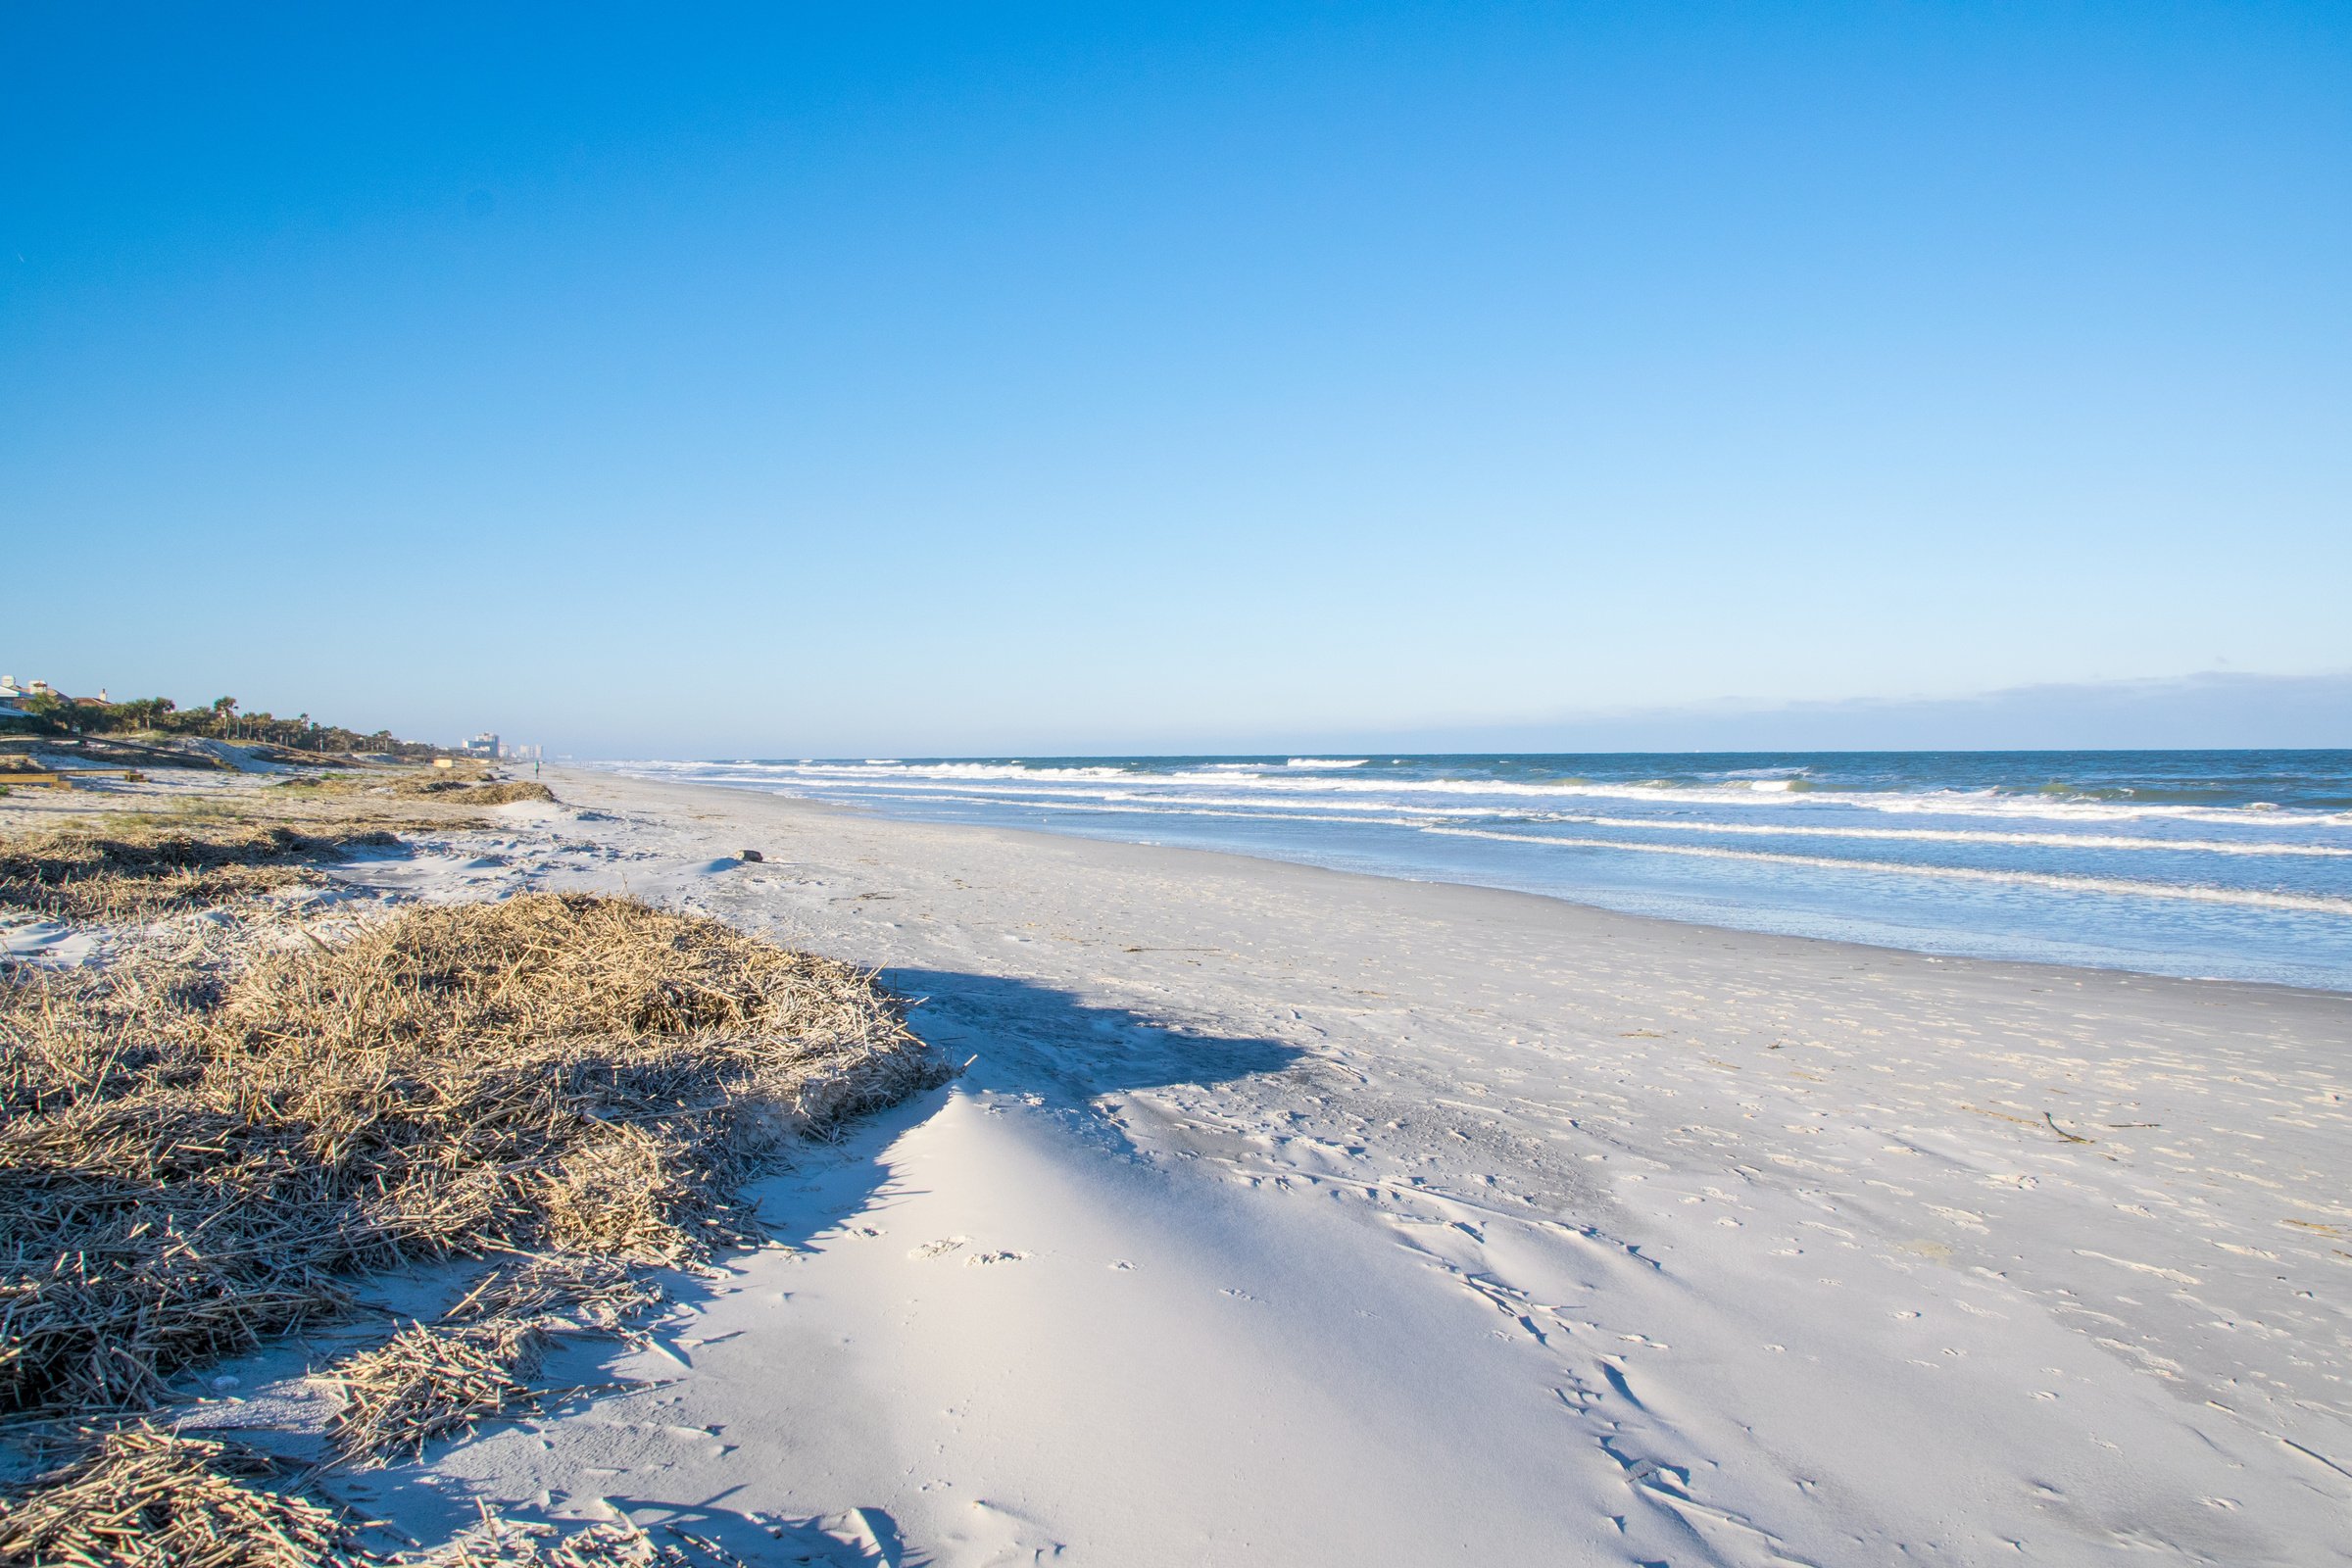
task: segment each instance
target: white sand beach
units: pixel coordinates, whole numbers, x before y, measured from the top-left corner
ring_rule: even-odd
[[[0,7],[0,1568],[2106,1568],[2352,1567],[2352,4],[1433,4]]]
[[[776,1243],[677,1288],[654,1346],[573,1371],[644,1387],[566,1402],[377,1475],[354,1496],[424,1538],[485,1503],[523,1518],[673,1524],[755,1562],[1198,1564],[2099,1562],[2328,1563],[2352,1554],[2352,996],[1961,960],[1642,920],[1516,894],[1385,880],[1195,852],[893,820],[759,794],[550,770],[564,805],[501,808],[509,828],[346,868],[347,878],[437,897],[622,888],[884,971],[964,1076],[808,1155],[760,1191]]]

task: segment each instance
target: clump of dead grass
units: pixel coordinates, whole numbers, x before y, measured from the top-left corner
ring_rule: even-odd
[[[270,789],[318,797],[368,792],[405,798],[422,798],[447,806],[487,807],[521,801],[556,802],[555,794],[543,784],[533,781],[509,780],[478,771],[408,771],[393,773],[333,773],[302,776],[279,781]]]
[[[514,780],[488,783],[461,791],[451,798],[451,804],[486,807],[525,801],[555,803],[558,799],[548,787],[535,781]]]
[[[276,1487],[270,1462],[224,1444],[184,1438],[141,1423],[95,1435],[67,1464],[0,1497],[0,1564],[37,1568],[705,1568],[741,1562],[720,1548],[690,1557],[675,1545],[657,1542],[625,1519],[570,1531],[490,1515],[441,1547],[385,1556],[361,1545],[357,1521],[305,1495]]]
[[[444,1314],[444,1322],[458,1323],[499,1319],[515,1319],[548,1328],[615,1330],[662,1299],[662,1291],[639,1272],[613,1258],[564,1253],[527,1256],[495,1269]]]
[[[615,1258],[566,1253],[524,1257],[491,1271],[434,1326],[414,1325],[381,1346],[345,1358],[329,1374],[344,1399],[332,1427],[338,1454],[367,1465],[419,1453],[436,1438],[470,1429],[477,1421],[535,1400],[528,1381],[556,1332],[616,1331],[662,1298],[658,1287]]]
[[[21,968],[0,974],[0,1409],[28,1413],[139,1408],[161,1397],[173,1371],[340,1307],[348,1275],[432,1254],[556,1250],[642,1264],[682,1264],[754,1233],[732,1187],[793,1132],[889,1102],[945,1074],[904,1025],[901,1004],[855,967],[770,946],[716,922],[620,899],[532,894],[497,904],[418,906],[331,942],[313,931],[225,974],[201,964],[111,965],[95,977]]]
[[[390,847],[399,841],[385,828],[356,823],[304,832],[284,823],[123,815],[99,825],[72,824],[0,845],[0,906],[54,918],[116,921],[147,917],[170,910],[213,906],[293,885],[320,882],[319,864],[361,847]]]
[[[524,801],[554,802],[557,798],[545,785],[532,781],[478,779],[443,775],[404,779],[392,786],[395,794],[437,798],[453,805],[487,807]]]
[[[412,1325],[381,1346],[343,1360],[333,1375],[345,1400],[333,1423],[333,1440],[340,1456],[366,1464],[382,1464],[396,1457],[418,1457],[433,1439],[469,1429],[477,1421],[532,1399],[527,1378],[536,1370],[547,1340],[538,1328],[514,1318],[494,1318],[462,1327]]]
[[[130,1424],[100,1436],[66,1465],[12,1496],[0,1497],[0,1562],[46,1567],[71,1564],[83,1568],[322,1568],[354,1562],[340,1516],[309,1498],[269,1489],[270,1465],[220,1444],[182,1438],[145,1424]]]
[[[657,1542],[627,1521],[595,1524],[565,1536],[552,1526],[523,1524],[491,1516],[442,1549],[416,1558],[416,1568],[700,1568],[712,1563],[724,1568],[742,1568],[742,1560],[721,1549],[708,1549],[693,1558],[674,1545]]]

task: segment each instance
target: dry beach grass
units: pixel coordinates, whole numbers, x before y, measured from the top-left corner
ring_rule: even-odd
[[[0,1560],[66,1568],[305,1568],[353,1560],[342,1546],[346,1529],[336,1511],[262,1485],[270,1469],[223,1444],[184,1439],[140,1422],[109,1432],[0,1512]]]
[[[398,841],[386,827],[360,822],[305,832],[289,825],[165,816],[55,828],[0,847],[0,907],[76,921],[122,921],[173,909],[209,906],[248,895],[318,880],[318,863],[360,847],[389,847]]]
[[[363,793],[430,799],[447,806],[481,808],[522,802],[554,802],[555,796],[546,786],[534,781],[506,779],[494,773],[476,769],[463,771],[435,769],[430,771],[397,773],[390,776],[367,772],[342,772],[298,776],[275,786],[279,789],[325,798]]]
[[[0,1505],[0,1561],[222,1565],[334,1560],[314,1504],[265,1492],[236,1501],[252,1480],[219,1450],[122,1422],[162,1407],[179,1371],[346,1307],[357,1277],[425,1257],[514,1255],[439,1326],[416,1326],[340,1365],[336,1448],[362,1462],[406,1452],[518,1400],[548,1326],[616,1324],[653,1297],[631,1266],[688,1264],[754,1234],[734,1186],[793,1136],[895,1100],[941,1075],[893,999],[859,969],[758,942],[720,923],[617,898],[532,894],[494,904],[412,906],[381,919],[172,924],[125,935],[108,963],[76,969],[12,964],[0,980],[0,1413],[84,1434],[64,1467]],[[379,813],[358,812],[331,823],[173,818],[57,830],[0,850],[0,903],[71,920],[125,920],[241,900],[309,876],[348,846],[390,842]],[[503,1561],[541,1545],[500,1536]]]
[[[555,1332],[583,1329],[614,1331],[661,1298],[658,1289],[616,1258],[576,1253],[531,1255],[493,1271],[432,1326],[414,1324],[385,1344],[342,1360],[329,1374],[344,1397],[333,1436],[343,1457],[363,1464],[420,1454],[430,1442],[495,1413],[536,1400],[527,1380]]]
[[[535,1370],[547,1338],[535,1325],[515,1318],[494,1317],[459,1328],[413,1325],[383,1345],[344,1360],[332,1374],[345,1398],[335,1422],[335,1446],[344,1457],[367,1464],[419,1455],[434,1439],[466,1429],[479,1419],[531,1400],[528,1378]]]
[[[555,796],[544,785],[530,781],[507,780],[468,781],[455,780],[425,780],[401,788],[400,793],[438,797],[451,805],[484,807],[525,802],[554,802]]]

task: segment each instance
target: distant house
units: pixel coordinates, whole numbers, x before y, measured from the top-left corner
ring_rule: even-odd
[[[500,736],[491,732],[482,732],[464,744],[463,749],[467,756],[497,760],[503,756]]]
[[[45,680],[37,679],[20,682],[12,675],[0,674],[0,720],[15,719],[29,722],[37,717],[27,707],[32,699],[46,698],[68,709],[101,709],[113,706],[111,696],[103,687],[95,697],[70,697]]]
[[[26,710],[25,701],[36,696],[58,696],[54,688],[44,681],[36,679],[22,685],[12,675],[0,675],[0,722],[30,722],[35,716]]]

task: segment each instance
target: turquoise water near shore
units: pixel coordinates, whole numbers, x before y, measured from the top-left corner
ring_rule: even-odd
[[[2025,959],[2352,991],[2352,751],[1042,758],[619,762],[619,771],[850,803],[897,815],[1206,848],[1393,876],[1510,888],[1635,913],[1746,929],[1863,942],[1931,954]]]

